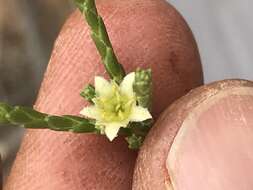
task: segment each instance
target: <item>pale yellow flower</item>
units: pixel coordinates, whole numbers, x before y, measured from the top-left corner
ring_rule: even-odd
[[[133,72],[126,76],[120,85],[118,85],[113,81],[109,82],[102,77],[95,77],[95,84],[96,98],[93,99],[94,105],[84,108],[80,113],[85,116],[96,120],[96,125],[104,129],[104,132],[111,141],[116,137],[121,127],[126,128],[130,122],[140,122],[152,118],[151,114],[149,113],[148,109],[142,107],[137,105],[135,94],[133,90],[133,85],[135,78],[135,73]]]

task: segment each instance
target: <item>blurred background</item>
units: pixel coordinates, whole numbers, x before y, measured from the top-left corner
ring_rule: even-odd
[[[12,104],[27,105],[31,106],[34,103],[43,74],[48,62],[53,45],[54,42],[66,18],[71,12],[74,6],[70,2],[70,0],[0,0],[0,101],[4,101]],[[13,127],[0,126],[0,152],[4,165],[4,171],[5,177],[8,172],[20,143],[23,132],[23,130]]]
[[[43,74],[48,62],[53,45],[58,33],[66,18],[72,11],[74,7],[70,0],[0,0],[0,101],[5,101],[12,104],[31,105],[34,103]],[[192,0],[188,1],[170,0],[169,2],[177,8],[185,18],[192,29],[197,41],[200,50],[206,83],[209,82],[226,78],[241,78],[253,80],[253,53],[250,52],[253,50],[253,22],[250,21],[253,16],[251,9],[253,6],[253,1],[247,0]],[[0,152],[4,165],[4,173],[7,174],[19,145],[24,130],[11,127],[0,126]]]

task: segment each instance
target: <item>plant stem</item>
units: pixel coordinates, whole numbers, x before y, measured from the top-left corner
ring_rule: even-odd
[[[90,84],[88,85],[84,88],[80,94],[81,96],[91,103],[94,104],[94,102],[92,101],[96,96],[95,87]]]
[[[86,133],[101,134],[99,129],[96,126],[94,120],[90,120],[82,117],[66,115],[64,116],[55,116],[42,113],[38,112],[31,108],[19,106],[11,106],[5,103],[0,103],[0,124],[11,124],[17,126],[21,126],[25,128],[32,129],[48,129],[56,131],[66,131],[76,133]],[[120,131],[120,135],[126,137],[130,137],[136,134],[136,137],[140,137],[144,139],[149,129],[149,127],[139,123],[134,123],[128,128],[124,128]],[[130,141],[128,141],[130,147],[134,147],[130,144],[134,143],[134,138]],[[147,122],[146,125],[150,125]]]
[[[0,123],[4,124],[8,124],[19,125],[25,128],[36,129],[48,129],[56,131],[68,131],[76,133],[96,133],[100,132],[95,128],[95,123],[91,120],[80,117],[74,116],[54,116],[41,113],[30,108],[18,106],[11,106],[7,104],[3,103],[0,103]]]
[[[136,95],[137,101],[139,105],[150,110],[151,110],[152,102],[152,74],[151,69],[144,70],[138,69],[137,70],[135,73],[135,80],[133,86],[134,91]]]
[[[115,54],[111,43],[102,17],[98,14],[95,2],[95,0],[75,0],[75,2],[80,11],[85,15],[86,20],[89,25],[91,29],[91,36],[96,46],[101,57],[106,70],[112,79],[116,81],[119,85],[123,79],[125,75],[125,72],[123,66],[119,63],[117,58]]]

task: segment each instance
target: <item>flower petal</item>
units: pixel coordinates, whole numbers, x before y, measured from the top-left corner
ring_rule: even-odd
[[[135,80],[135,72],[132,72],[130,73],[126,76],[125,77],[120,85],[120,88],[121,92],[130,97],[133,97],[134,96],[133,85],[133,84]]]
[[[106,96],[112,92],[112,86],[107,80],[102,77],[98,76],[96,76],[95,79],[95,89],[96,93],[100,96]]]
[[[139,122],[144,121],[148,119],[151,119],[152,117],[152,116],[148,110],[149,109],[144,108],[140,106],[135,106],[131,109],[133,109],[130,117],[130,120],[135,122]]]
[[[109,140],[112,141],[116,136],[117,138],[117,134],[118,134],[120,128],[123,127],[121,123],[109,123],[105,125],[105,133]]]
[[[83,108],[83,109],[80,113],[80,114],[90,118],[98,120],[100,119],[100,115],[97,108],[94,106],[91,106],[87,107]]]

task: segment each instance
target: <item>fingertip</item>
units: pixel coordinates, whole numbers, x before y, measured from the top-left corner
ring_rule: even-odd
[[[252,145],[253,147],[253,107],[253,83],[249,81],[239,80],[227,80],[217,82],[195,89],[188,94],[177,101],[164,112],[150,132],[146,139],[138,157],[134,177],[134,189],[141,189],[145,187],[151,187],[151,189],[163,189],[166,187],[176,190],[189,190],[193,189],[198,190],[221,190],[228,189],[232,190],[245,189],[253,189],[252,175],[253,159]]]

